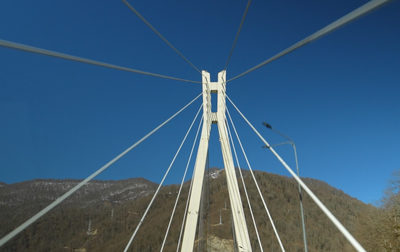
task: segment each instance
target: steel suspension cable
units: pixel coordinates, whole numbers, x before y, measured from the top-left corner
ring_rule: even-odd
[[[167,40],[143,17],[139,14],[137,10],[132,7],[126,0],[122,0],[143,22],[144,22],[162,39],[177,53],[188,63],[198,72],[201,74],[203,74],[187,59],[173,46]]]
[[[309,36],[300,41],[263,62],[248,70],[227,81],[228,82],[238,78],[259,68],[287,54],[301,47],[302,46],[319,38],[348,23],[382,5],[392,0],[372,0],[351,12],[328,25]]]
[[[180,145],[167,170],[158,187],[149,204],[137,226],[135,230],[126,247],[125,248],[124,252],[127,252],[132,242],[141,226],[143,222],[157,195],[163,184],[163,183],[168,175],[168,174],[178,155],[186,139],[189,132],[188,130],[185,136]],[[192,124],[191,126],[194,124],[192,122]],[[191,127],[190,127],[189,131],[191,129]]]
[[[108,68],[140,74],[145,75],[156,77],[173,80],[194,83],[201,83],[203,82],[194,81],[183,79],[162,75],[143,71],[130,68],[116,65],[102,62],[88,59],[67,54],[57,52],[36,47],[26,45],[18,43],[8,41],[0,39],[0,46],[30,52],[44,55],[74,61],[103,67]]]
[[[178,202],[181,192],[186,176],[188,168],[188,165],[187,165],[183,175],[182,179],[178,193],[173,210],[171,214],[170,220],[165,234],[163,242],[161,247],[160,252],[162,252],[165,245],[165,244],[169,231],[171,225],[175,212]],[[188,135],[191,130],[193,125],[196,120],[203,105],[201,105],[186,134],[183,140],[181,146],[184,143]],[[192,153],[192,151],[190,154],[190,158]],[[196,137],[197,139],[197,134]]]
[[[241,30],[243,24],[249,8],[251,1],[252,0],[249,0],[245,10],[245,12],[242,19],[235,39],[232,47],[226,64],[224,70],[226,70],[228,65],[233,52],[235,46]]]
[[[233,149],[236,161],[238,165],[238,167],[242,182],[245,194],[249,207],[250,212],[255,230],[256,232],[257,238],[261,251],[262,252],[263,252],[263,249],[259,234],[258,229],[256,223],[251,205],[251,203],[248,196],[247,190],[243,176],[240,166],[239,160],[237,154],[234,142],[232,136],[231,132],[230,127],[228,127],[228,131],[231,142]],[[227,113],[231,123],[233,126],[233,122],[228,110],[227,108]]]
[[[193,173],[192,172],[192,177],[189,189],[188,196],[186,203],[185,210],[183,217],[180,233],[178,241],[177,248],[176,252],[180,251],[179,250],[180,243],[182,236],[183,231],[186,218],[187,211],[189,203],[191,192],[192,187],[193,183],[194,173],[195,175],[195,169]],[[197,141],[198,135],[199,134],[203,119],[203,117],[202,117],[198,127],[194,142],[192,146],[192,148],[189,157],[186,167],[188,167],[191,160],[195,145]]]
[[[63,201],[91,180],[113,164],[138,145],[154,133],[171,120],[185,109],[201,96],[203,94],[200,94],[181,109],[161,124],[134,144],[110,161],[91,175],[67,192],[45,208],[35,215],[22,224],[0,240],[0,247],[15,236],[44,215]]]
[[[280,246],[282,251],[285,252],[285,250],[282,243],[279,235],[276,228],[268,208],[264,198],[258,184],[250,164],[247,157],[246,153],[241,142],[238,134],[234,125],[233,121],[231,121],[236,137],[238,140],[240,146],[243,153],[248,166],[251,174],[254,181],[259,194],[265,208],[271,224]],[[228,114],[231,119],[229,112],[228,113]]]
[[[308,194],[331,221],[339,230],[352,245],[357,251],[362,252],[366,252],[365,250],[358,242],[348,231],[326,207],[318,198],[308,187],[293,171],[279,155],[268,143],[254,127],[241,112],[231,100],[227,95],[228,99],[242,117],[248,124],[258,136],[277,158],[287,170],[301,186]]]

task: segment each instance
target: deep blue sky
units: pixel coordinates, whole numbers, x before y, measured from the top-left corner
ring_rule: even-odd
[[[393,2],[259,69],[228,84],[227,94],[272,145],[285,140],[260,125],[264,120],[291,137],[297,145],[301,175],[322,180],[367,203],[377,201],[381,196],[392,171],[400,168],[400,86],[400,1]],[[38,178],[85,178],[169,117],[201,92],[201,85],[167,80],[88,65],[0,47],[0,181],[11,183]],[[11,41],[146,71],[197,81],[201,81],[201,76],[153,32],[121,1],[38,1],[0,1],[0,39]],[[131,1],[130,2],[152,25],[198,68],[209,71],[213,82],[224,67],[248,1]],[[228,79],[240,74],[365,3],[363,0],[291,1],[265,1],[253,0],[227,71]],[[132,177],[144,177],[155,182],[160,181],[201,103],[199,99],[195,104],[98,177],[100,179],[122,179]],[[290,175],[267,150],[260,148],[263,144],[229,106],[254,169],[285,175]],[[179,183],[194,136],[194,131],[180,156],[167,183]],[[210,152],[210,166],[222,167],[217,127],[213,125]],[[294,169],[293,151],[288,144],[276,149]],[[242,158],[241,166],[248,167]]]

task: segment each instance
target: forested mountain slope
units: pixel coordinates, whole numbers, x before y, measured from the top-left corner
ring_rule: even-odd
[[[123,251],[151,199],[157,185],[141,178],[118,181],[94,181],[24,231],[2,247],[1,251]],[[32,180],[0,187],[0,236],[2,237],[49,203],[80,181],[74,180]],[[255,172],[259,184],[283,244],[287,251],[304,251],[303,246],[298,187],[293,179],[283,176],[261,172]],[[225,175],[224,171],[213,168],[211,175],[206,177],[203,192],[209,192],[209,197],[204,197],[201,212],[200,238],[196,244],[196,251],[207,251],[226,250],[232,248],[232,223]],[[163,186],[131,246],[131,251],[159,251],[164,237],[179,187],[175,185]],[[365,227],[366,218],[364,214],[374,208],[318,180],[304,178],[304,181],[343,224],[358,239],[361,235],[359,227]],[[303,199],[306,221],[308,251],[354,251],[351,246],[309,197],[303,192]],[[244,172],[245,180],[263,247],[265,251],[280,251],[278,243],[256,188],[248,172]],[[177,244],[185,208],[190,181],[187,181],[184,187],[169,234],[164,251],[176,251]],[[257,239],[248,209],[246,199],[242,193],[242,198],[249,230],[253,251],[260,251]],[[241,180],[239,184],[242,192]]]

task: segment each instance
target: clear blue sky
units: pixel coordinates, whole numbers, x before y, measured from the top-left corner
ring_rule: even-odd
[[[400,168],[400,86],[400,1],[393,2],[263,67],[228,84],[227,94],[272,145],[285,140],[260,125],[264,120],[291,137],[297,145],[301,175],[322,180],[367,203],[380,199],[392,171]],[[201,92],[201,85],[162,79],[93,66],[0,47],[0,181],[11,183],[38,178],[85,178],[169,117]],[[201,76],[153,32],[121,1],[38,1],[16,0],[0,2],[0,39],[11,41],[150,72],[199,81]],[[213,82],[224,67],[248,1],[131,1],[130,2],[152,25],[198,68],[209,71]],[[228,79],[240,74],[365,3],[363,0],[343,1],[261,1],[253,0],[227,70]],[[100,179],[123,179],[133,177],[144,177],[155,182],[160,181],[201,103],[199,99],[195,104],[98,177]],[[229,106],[254,169],[285,175],[290,175],[267,150],[260,148],[263,144]],[[187,142],[166,183],[179,183],[191,145]],[[210,143],[210,166],[223,167],[217,131],[214,124]],[[294,169],[292,148],[288,145],[275,148]],[[242,158],[241,166],[248,167]],[[192,143],[194,131],[189,138]]]

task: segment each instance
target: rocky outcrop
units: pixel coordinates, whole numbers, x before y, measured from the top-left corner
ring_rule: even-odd
[[[213,236],[209,236],[208,241],[209,246],[210,246],[208,251],[213,252],[225,251],[228,252],[234,251],[233,242],[233,240],[229,239],[224,239],[211,235]]]

